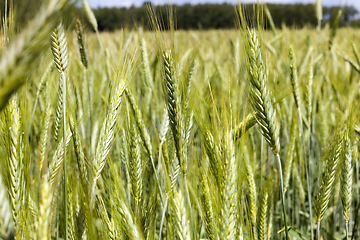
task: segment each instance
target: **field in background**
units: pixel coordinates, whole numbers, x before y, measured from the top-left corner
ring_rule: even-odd
[[[67,27],[52,19],[54,10],[66,8],[66,0],[55,4],[47,10],[48,18],[38,19],[37,25],[12,42],[11,28],[2,28],[2,36],[0,74],[0,239],[80,239],[285,239],[285,225],[290,239],[359,239],[360,170],[359,159],[360,53],[360,32],[353,29],[286,29],[270,31],[243,30],[144,32],[84,33],[80,23],[73,22]]]

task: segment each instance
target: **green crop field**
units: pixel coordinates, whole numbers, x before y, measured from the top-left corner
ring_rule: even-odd
[[[132,30],[99,33],[95,17],[85,0],[83,4],[91,29],[85,29],[80,21],[68,18],[67,12],[71,5],[68,0],[49,0],[25,29],[17,30],[11,9],[4,18],[1,28],[0,58],[0,239],[89,239],[147,239],[216,240],[311,239],[360,239],[360,179],[359,152],[360,122],[360,32],[350,28],[337,29],[336,23],[313,29],[292,29],[288,28],[263,30],[261,18],[270,19],[270,14],[262,7],[258,20],[259,28],[252,28],[239,24],[238,30],[180,31],[162,31],[156,15],[148,9],[154,31]],[[247,16],[239,14],[239,22]]]

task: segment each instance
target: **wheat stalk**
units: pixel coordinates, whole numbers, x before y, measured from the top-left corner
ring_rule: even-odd
[[[187,212],[185,202],[185,198],[181,190],[177,192],[175,190],[171,203],[174,213],[173,212],[174,218],[175,230],[176,234],[178,237],[178,239],[186,240],[190,240],[191,239],[190,230],[190,223]]]
[[[298,170],[299,169],[295,167],[293,171],[294,177],[294,179],[297,189],[298,187],[299,195],[301,203],[304,203],[305,199],[305,192],[301,179],[300,174]]]
[[[356,58],[358,64],[360,65],[360,55],[356,46],[355,43],[352,43],[352,46],[353,52]]]
[[[134,240],[140,240],[144,239],[142,234],[135,222],[132,214],[130,211],[130,209],[126,204],[123,199],[119,199],[118,202],[117,206],[116,204],[117,210],[122,218],[123,223],[124,225],[126,234],[129,239]]]
[[[64,155],[64,149],[63,144],[65,143],[61,140],[57,145],[56,149],[51,162],[50,162],[48,170],[48,180],[50,183],[52,187],[56,186],[60,171],[61,171],[61,167],[63,167]],[[66,143],[65,141],[66,146],[68,145],[72,137],[72,135],[70,130],[68,127],[66,137]]]
[[[156,229],[156,221],[154,221],[156,216],[158,207],[159,207],[158,198],[158,192],[157,187],[151,194],[150,198],[147,205],[147,209],[148,209],[145,213],[145,217],[144,230],[146,238],[147,239],[154,240],[155,238],[154,234]]]
[[[224,139],[225,143],[224,150],[226,154],[226,167],[225,184],[224,201],[225,199],[224,208],[224,215],[225,219],[224,220],[225,239],[229,240],[234,239],[238,230],[237,227],[238,212],[237,207],[238,207],[237,203],[238,199],[237,182],[237,171],[238,171],[236,158],[235,153],[235,147],[233,141],[233,137],[231,133],[226,134]]]
[[[300,95],[300,91],[299,87],[297,70],[295,54],[292,46],[291,46],[289,51],[290,59],[290,79],[293,91],[293,94],[295,103],[298,110],[299,122],[299,128],[300,139],[301,137],[303,132],[302,119],[302,114],[301,107],[302,107]]]
[[[305,71],[309,71],[307,69],[312,67],[313,59],[312,61],[312,56],[314,51],[314,47],[312,46],[310,46],[304,58],[303,59],[301,64],[299,68],[299,72],[298,77],[301,79]],[[309,59],[310,60],[311,60],[309,65],[308,62],[309,64]]]
[[[176,154],[180,164],[180,168],[182,168],[182,163],[180,145],[179,133],[180,129],[179,128],[178,103],[176,97],[177,92],[176,91],[174,67],[171,51],[163,52],[164,68],[164,84],[166,103],[167,108],[168,112],[170,127],[172,131],[172,134],[174,141],[176,152]]]
[[[82,0],[82,3],[85,10],[85,12],[87,16],[90,23],[96,32],[97,30],[98,32],[98,24],[95,16],[87,0]]]
[[[312,204],[311,178],[310,171],[310,166],[311,160],[310,162],[311,150],[311,140],[313,121],[312,122],[313,110],[313,74],[314,76],[313,67],[313,59],[311,56],[309,71],[309,73],[306,86],[306,98],[307,118],[309,127],[308,128],[308,135],[307,146],[306,159],[307,159],[305,168],[306,172],[307,184],[308,195],[309,207],[310,225],[310,229],[311,239],[315,239],[313,237],[313,225]]]
[[[49,184],[48,179],[46,175],[44,175],[41,180],[40,191],[40,198],[39,213],[37,221],[37,227],[38,239],[42,240],[46,240],[49,239],[49,228],[50,226],[49,221],[51,213],[51,205],[53,194],[50,183]]]
[[[87,50],[85,46],[85,38],[84,36],[82,22],[81,24],[80,20],[77,20],[76,25],[77,38],[78,42],[80,55],[81,61],[83,65],[86,69],[88,69],[89,61]]]
[[[96,180],[100,177],[101,172],[105,165],[107,156],[108,156],[114,137],[115,124],[117,119],[120,105],[123,93],[125,89],[125,81],[120,81],[117,86],[113,95],[112,98],[108,115],[104,121],[102,126],[96,150],[95,158],[93,162],[93,179],[91,195],[91,207],[95,196]]]
[[[4,235],[8,235],[12,232],[14,227],[12,213],[11,204],[9,200],[9,195],[3,180],[2,176],[0,174],[0,199],[2,203],[1,207],[0,208],[0,213],[1,225],[4,230],[5,230]]]
[[[130,181],[131,189],[131,193],[134,201],[135,207],[135,222],[141,222],[141,212],[140,207],[143,201],[143,181],[142,183],[143,175],[143,169],[140,151],[140,146],[137,132],[135,128],[132,124],[132,122],[129,118],[128,123],[129,127],[129,141],[128,139],[130,156],[129,159],[129,165],[128,165]]]
[[[62,23],[60,23],[55,29],[52,34],[51,37],[52,48],[51,48],[54,59],[55,67],[56,65],[57,70],[61,73],[65,72],[66,69],[68,64],[68,56],[67,43],[65,34]]]
[[[58,140],[59,133],[61,125],[61,121],[63,114],[63,88],[61,80],[59,83],[59,91],[57,104],[56,108],[54,128],[54,139],[56,143]]]
[[[337,14],[333,22],[330,36],[329,41],[329,50],[331,50],[333,46],[333,42],[336,35],[337,29],[338,29],[338,25],[342,15],[342,9],[339,9]]]
[[[20,211],[22,199],[21,198],[21,189],[22,185],[21,180],[22,180],[21,173],[21,162],[20,153],[21,149],[20,128],[20,116],[18,103],[16,94],[11,100],[9,107],[9,112],[11,117],[9,120],[10,127],[9,128],[10,134],[9,145],[10,143],[10,148],[8,164],[9,178],[9,192],[12,209],[15,231],[15,236],[16,240],[19,236],[20,224],[20,217],[21,213]]]
[[[343,208],[343,215],[345,220],[346,226],[346,236],[348,240],[349,225],[350,216],[350,209],[352,200],[353,182],[353,174],[352,159],[353,149],[350,140],[349,133],[347,130],[344,134],[344,153],[342,157],[341,168],[341,197]]]
[[[265,67],[262,58],[260,45],[255,30],[248,30],[248,42],[250,46],[248,53],[249,60],[250,84],[251,82],[250,93],[250,98],[252,106],[256,113],[256,119],[262,134],[272,150],[277,159],[278,166],[279,170],[280,186],[284,220],[286,238],[288,239],[288,232],[286,216],[285,203],[282,169],[280,157],[280,151],[279,128],[276,118],[276,111],[273,105],[267,85],[267,77]]]
[[[321,27],[321,22],[323,18],[323,13],[322,8],[323,8],[322,4],[322,0],[316,0],[315,5],[316,11],[316,15],[318,22],[318,31],[320,31]]]
[[[147,45],[145,38],[142,38],[141,41],[141,55],[143,63],[143,66],[145,74],[145,82],[149,90],[152,91],[153,85],[153,81],[151,73],[149,60],[148,56]]]
[[[296,141],[295,134],[292,134],[291,139],[290,137],[290,142],[288,146],[286,157],[285,167],[284,172],[284,186],[285,192],[286,192],[289,185],[290,176],[292,171],[293,159],[294,158]]]
[[[145,148],[150,158],[152,158],[152,154],[153,154],[150,136],[145,126],[140,110],[137,105],[133,96],[128,88],[124,88],[126,89],[124,91],[130,105],[133,115],[134,115],[136,124]],[[153,165],[154,169],[155,171],[155,165],[154,167]]]
[[[211,199],[210,190],[206,175],[205,172],[207,171],[203,171],[200,173],[199,180],[199,187],[201,204],[202,210],[202,214],[201,214],[205,227],[205,229],[207,236],[210,240],[214,240],[218,239],[217,226],[215,215],[212,202]]]
[[[315,205],[315,212],[317,220],[317,235],[319,240],[320,234],[320,223],[323,217],[328,206],[335,182],[337,169],[340,161],[340,155],[343,150],[342,142],[343,140],[341,136],[336,136],[336,140],[330,147],[331,152],[329,154],[327,162],[327,166],[323,176],[321,180],[321,184],[317,194],[316,193],[314,201]]]
[[[277,34],[276,28],[271,14],[267,6],[268,5],[265,5],[264,10],[267,17],[269,21],[271,29],[274,35],[276,36]]]
[[[43,164],[45,157],[45,153],[48,141],[49,130],[51,122],[50,122],[52,114],[52,112],[51,105],[49,100],[47,100],[46,112],[45,113],[43,123],[44,128],[41,134],[40,141],[40,150],[38,164],[38,170],[40,173],[43,166]],[[47,96],[48,98],[51,96]]]
[[[61,21],[57,28],[53,31],[52,38],[52,48],[51,48],[57,70],[60,72],[60,76],[62,84],[62,106],[63,128],[63,159],[64,183],[64,197],[65,231],[65,239],[67,240],[69,238],[68,219],[68,199],[67,195],[68,191],[67,184],[68,179],[67,178],[67,171],[66,152],[66,148],[67,144],[66,143],[67,139],[66,132],[67,134],[66,128],[67,130],[66,119],[66,80],[65,71],[67,67],[68,63],[68,58],[67,43],[64,30]]]
[[[236,141],[240,139],[242,135],[248,131],[250,129],[256,124],[256,118],[255,113],[250,113],[245,117],[243,121],[236,126],[233,134],[234,136],[234,140]]]
[[[265,139],[269,144],[275,156],[280,153],[279,128],[277,124],[276,115],[276,111],[273,106],[272,99],[271,99],[267,84],[267,78],[264,64],[262,59],[260,46],[255,30],[249,30],[249,42],[250,48],[248,53],[249,59],[249,71],[251,76],[250,80],[251,86],[250,93],[250,97],[252,105],[257,114],[255,116],[261,130],[261,132]]]
[[[76,27],[78,44],[79,46],[80,58],[82,63],[85,68],[86,84],[84,83],[83,85],[85,88],[85,84],[88,90],[83,93],[87,93],[87,97],[89,109],[89,126],[88,128],[90,133],[93,129],[91,128],[93,127],[92,118],[92,92],[91,83],[89,77],[89,73],[88,69],[89,63],[89,59],[87,51],[85,44],[85,37],[83,31],[83,27],[80,21],[78,20],[77,19]],[[90,136],[89,141],[90,147],[92,144],[92,139]],[[90,158],[92,158],[92,151],[90,151]]]
[[[52,113],[51,99],[50,88],[49,84],[45,84],[45,90],[46,88],[45,95],[45,99],[46,111],[43,117],[43,125],[44,127],[42,132],[41,133],[39,143],[39,148],[38,166],[38,170],[39,174],[42,171],[43,167],[43,163],[45,159],[46,151],[48,150],[49,132],[52,123],[51,118],[53,111]],[[35,112],[36,104],[35,104],[32,116],[32,118]],[[31,126],[29,126],[29,129],[31,129]]]
[[[47,80],[48,75],[52,72],[54,65],[53,66],[53,61],[50,61],[43,75],[42,76],[37,88],[36,98],[35,101],[33,111],[32,113],[30,122],[28,130],[28,135],[29,133],[28,139],[30,136],[30,135],[32,124],[34,117],[35,112],[40,95],[46,86]]]
[[[360,68],[359,64],[354,61],[347,56],[344,55],[342,56],[344,60],[350,64],[359,74],[360,72]]]
[[[357,133],[360,137],[360,127],[357,125],[355,125],[354,129],[355,127],[355,133]]]
[[[209,158],[210,165],[210,169],[213,174],[215,177],[218,186],[220,186],[222,180],[220,179],[222,175],[222,170],[220,166],[220,152],[219,148],[215,142],[213,136],[210,131],[206,130],[200,131],[202,132],[205,148],[207,155]]]
[[[97,195],[96,197],[99,204],[97,205],[99,206],[98,210],[99,214],[103,220],[107,228],[109,236],[109,239],[114,240],[115,240],[117,235],[116,232],[113,219],[110,220],[103,199],[100,195]]]
[[[82,145],[73,119],[70,116],[69,127],[70,125],[70,130],[72,134],[74,149],[77,164],[80,175],[81,182],[85,191],[86,194],[88,189],[89,184],[87,164],[85,159],[85,155],[83,151]]]
[[[252,168],[250,164],[249,157],[247,153],[244,160],[246,172],[246,179],[248,187],[249,193],[249,216],[250,218],[252,235],[254,239],[258,239],[257,230],[256,232],[257,220],[257,197],[255,180]]]

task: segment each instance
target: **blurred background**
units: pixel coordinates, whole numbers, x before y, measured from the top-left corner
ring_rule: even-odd
[[[89,0],[90,5],[94,10],[98,23],[100,31],[113,31],[124,28],[127,29],[136,29],[140,27],[146,30],[150,29],[148,18],[148,6],[153,6],[162,18],[163,22],[167,23],[167,8],[166,4],[173,4],[176,18],[176,28],[185,30],[194,29],[204,30],[213,29],[230,29],[235,28],[237,19],[235,11],[235,7],[238,2],[237,0],[157,0],[144,2],[143,0]],[[274,21],[276,27],[280,29],[284,23],[287,27],[298,28],[304,28],[302,27],[314,28],[318,25],[317,21],[315,7],[315,0],[268,0],[266,2]],[[340,8],[343,13],[339,23],[339,27],[360,27],[360,0],[347,0],[343,1],[335,0],[323,0],[323,27],[331,26]],[[8,0],[14,5],[15,13],[15,19],[19,29],[35,14],[42,2],[38,0]],[[73,17],[83,16],[83,21],[87,22],[79,3],[79,7],[74,9]],[[253,1],[249,0],[242,0],[241,2],[245,8],[253,9]],[[0,7],[2,15],[4,14],[4,6],[5,0],[0,0]]]

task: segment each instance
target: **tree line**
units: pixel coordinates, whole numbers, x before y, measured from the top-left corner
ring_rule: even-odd
[[[177,29],[181,29],[185,30],[192,29],[230,29],[236,27],[238,19],[236,10],[236,6],[225,3],[223,4],[203,4],[193,5],[187,4],[179,6],[172,6],[176,21],[175,24]],[[120,8],[101,8],[94,10],[100,30],[104,30],[111,31],[122,28],[135,28],[141,26],[146,29],[151,29],[148,13],[148,3],[140,7]],[[281,28],[283,23],[289,27],[301,28],[306,26],[309,27],[316,27],[318,23],[316,16],[315,8],[313,4],[296,4],[292,5],[270,4],[266,4],[272,16],[274,23],[277,28]],[[323,25],[333,22],[337,15],[339,10],[342,9],[342,16],[339,23],[339,27],[348,26],[356,26],[357,21],[355,18],[358,12],[354,7],[350,6],[344,7],[323,7]],[[167,29],[169,6],[155,6],[154,9],[163,24],[163,28]],[[254,18],[251,13],[255,12],[253,4],[246,4],[242,6],[249,22],[250,25]],[[265,28],[269,27],[265,21]],[[263,6],[254,6],[257,8]],[[264,13],[264,19],[267,18]]]
[[[236,10],[236,6],[225,3],[223,4],[202,4],[192,5],[188,4],[172,6],[175,17],[175,24],[177,29],[189,30],[190,29],[228,29],[235,28],[238,24],[238,19]],[[167,29],[169,6],[151,6],[151,3],[147,2],[140,7],[120,8],[105,8],[93,9],[98,22],[99,30],[104,31],[112,31],[123,28],[135,29],[141,26],[146,30],[151,29],[148,12],[149,6],[153,7],[156,13],[163,25],[163,29]],[[316,16],[314,4],[296,4],[292,5],[270,4],[266,4],[272,16],[274,23],[277,28],[281,28],[283,24],[289,27],[294,27],[298,28],[307,27],[315,27],[318,25]],[[342,16],[339,23],[339,27],[347,26],[360,27],[360,20],[355,18],[358,12],[354,7],[350,6],[341,7],[336,6],[332,7],[323,7],[323,25],[330,24],[334,21],[340,9],[342,9]],[[36,12],[40,5],[39,0],[29,0],[25,1],[19,0],[12,0],[16,14],[15,15],[15,22],[20,26],[27,22]],[[242,7],[247,16],[250,25],[254,18],[251,14],[255,12],[253,4],[244,4]],[[82,15],[86,23],[86,18],[82,8],[74,7],[73,14],[77,16]],[[2,17],[4,12],[4,4],[5,0],[0,0],[0,9]],[[265,22],[264,27],[268,29],[265,13],[264,16]],[[255,9],[264,7],[256,5]]]

